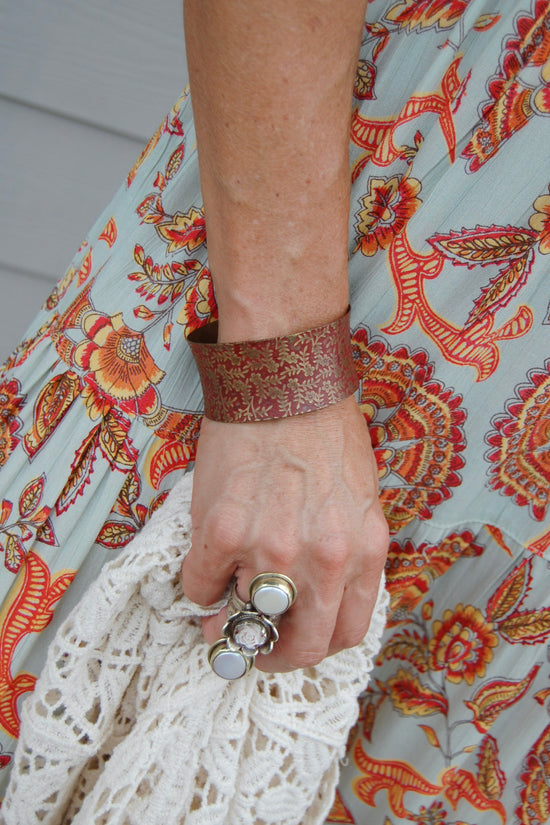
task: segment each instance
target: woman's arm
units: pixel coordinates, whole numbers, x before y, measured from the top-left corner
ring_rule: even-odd
[[[349,136],[352,90],[365,6],[364,0],[306,0],[298,3],[293,0],[185,0],[185,28],[202,186],[207,219],[209,263],[213,274],[220,313],[220,341],[266,337],[314,327],[343,315],[348,303],[347,262],[349,195]]]
[[[349,205],[348,147],[352,89],[365,1],[304,0],[298,4],[289,0],[185,0],[185,29],[206,217],[209,259],[220,313],[220,341],[231,341],[284,335],[324,324],[343,315],[348,303],[347,256]],[[273,654],[256,662],[264,670],[279,670],[316,663],[328,653],[358,643],[367,629],[387,548],[387,529],[377,497],[377,476],[366,425],[353,397],[308,415],[272,421],[238,424],[204,420],[198,448],[193,499],[193,547],[182,568],[185,593],[204,605],[219,598],[233,573],[243,596],[253,575],[270,569],[290,575],[298,586],[298,600],[280,624],[281,640]],[[205,621],[205,634],[210,642],[218,637],[224,617]]]

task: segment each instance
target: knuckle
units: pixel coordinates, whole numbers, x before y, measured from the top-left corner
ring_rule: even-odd
[[[294,539],[282,537],[278,537],[275,541],[271,540],[269,545],[264,546],[263,551],[267,562],[280,571],[292,571],[302,552],[302,548]]]
[[[369,548],[369,566],[373,567],[378,570],[382,571],[385,567],[388,551],[388,544],[376,544]]]
[[[209,521],[207,528],[204,532],[205,544],[210,554],[214,557],[236,555],[242,547],[246,536],[246,524],[244,519],[234,512],[226,512],[219,510],[212,515]]]
[[[371,571],[382,571],[385,567],[389,546],[389,532],[385,522],[380,531],[370,531],[362,537],[360,542],[357,543],[357,554],[360,564],[360,571],[364,572]]]
[[[344,534],[340,533],[336,535],[334,534],[319,544],[317,555],[317,560],[321,568],[331,574],[345,568],[352,554],[352,550],[351,543]]]
[[[371,526],[369,532],[369,538],[373,545],[382,547],[386,550],[389,543],[390,534],[388,522],[380,510],[380,513]]]

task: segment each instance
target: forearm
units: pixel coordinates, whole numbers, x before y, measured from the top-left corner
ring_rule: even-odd
[[[207,228],[208,253],[220,314],[220,340],[234,340],[286,334],[331,321],[344,313],[348,302],[347,253],[349,206],[348,142],[353,82],[365,5],[364,0],[335,3],[328,0],[272,0],[267,4],[254,0],[185,0],[185,29]]]

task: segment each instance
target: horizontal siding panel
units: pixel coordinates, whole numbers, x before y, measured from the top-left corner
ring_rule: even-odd
[[[84,236],[117,189],[143,148],[143,142],[118,136],[11,102],[0,100],[0,122],[2,126],[0,176],[0,266],[9,269],[29,271],[50,280],[57,279],[63,274]]]
[[[183,36],[181,0],[95,0],[86,3],[82,0],[0,0],[0,95],[109,129],[120,134],[144,139],[151,133],[187,83]]]
[[[0,266],[0,300],[2,323],[0,323],[0,364],[4,361],[23,337],[28,327],[42,304],[54,286],[54,282],[29,273],[20,272]]]

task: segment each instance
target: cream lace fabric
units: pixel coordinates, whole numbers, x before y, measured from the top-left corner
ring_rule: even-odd
[[[239,681],[225,682],[211,672],[198,618],[202,610],[183,596],[179,582],[180,564],[189,546],[191,477],[189,473],[177,484],[164,505],[119,556],[103,568],[101,574],[58,631],[36,689],[24,704],[21,735],[16,752],[11,781],[0,816],[4,825],[244,825],[307,825],[323,822],[329,811],[348,732],[357,718],[357,695],[365,687],[383,627],[386,599],[382,589],[369,632],[362,645],[329,658],[316,668],[287,674],[264,675],[255,670]]]

